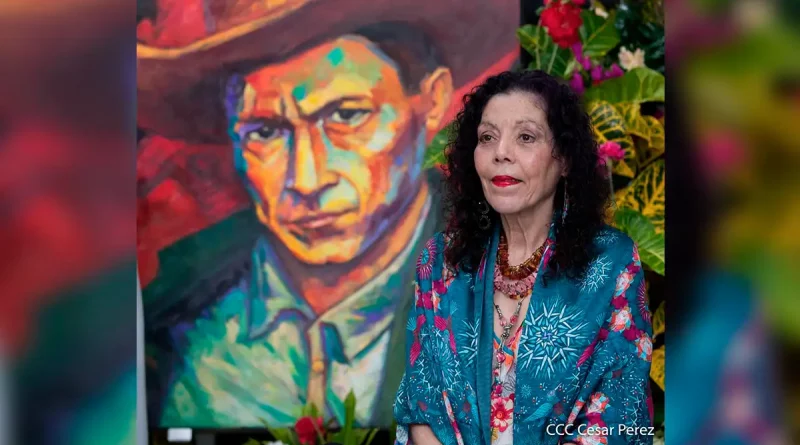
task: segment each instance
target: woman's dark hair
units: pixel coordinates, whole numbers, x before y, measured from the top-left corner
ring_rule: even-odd
[[[494,95],[516,92],[532,93],[542,100],[546,106],[547,122],[553,135],[554,149],[553,156],[564,160],[567,166],[566,188],[568,211],[563,224],[560,217],[555,218],[555,248],[545,278],[564,274],[573,280],[581,277],[594,257],[593,239],[603,225],[610,191],[607,180],[597,167],[598,161],[597,145],[590,120],[579,98],[568,85],[541,71],[505,72],[489,78],[463,97],[463,107],[454,122],[446,152],[446,182],[449,219],[447,230],[451,240],[445,251],[445,258],[450,265],[471,271],[477,269],[492,233],[492,227],[482,229],[480,224],[482,203],[485,199],[472,155],[478,143],[478,129],[485,106]],[[559,182],[555,196],[554,208],[559,214],[563,206],[565,182],[563,178]],[[490,208],[489,217],[493,224],[499,223],[499,215]]]

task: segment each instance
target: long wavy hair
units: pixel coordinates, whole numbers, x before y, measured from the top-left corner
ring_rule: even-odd
[[[555,249],[546,272],[545,278],[563,275],[573,279],[581,278],[596,254],[593,239],[603,226],[610,193],[607,179],[598,168],[598,150],[590,120],[579,98],[568,85],[541,71],[505,72],[489,78],[463,97],[463,107],[453,123],[446,151],[446,205],[449,215],[447,230],[450,241],[445,251],[445,259],[451,266],[470,271],[476,270],[492,234],[493,228],[500,220],[499,214],[490,208],[488,216],[492,224],[487,228],[481,228],[481,210],[486,210],[484,195],[474,162],[474,151],[478,142],[478,129],[485,106],[494,95],[516,92],[525,92],[534,94],[543,100],[546,106],[547,122],[554,137],[554,157],[562,159],[567,165],[568,175],[559,181],[555,196]],[[560,216],[565,197],[565,185],[568,210],[563,222]]]

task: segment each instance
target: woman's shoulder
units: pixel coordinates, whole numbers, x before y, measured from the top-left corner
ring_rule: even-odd
[[[631,237],[622,231],[609,225],[604,225],[597,233],[594,239],[594,245],[597,256],[604,256],[616,261],[630,261],[633,256],[637,256],[635,243]]]

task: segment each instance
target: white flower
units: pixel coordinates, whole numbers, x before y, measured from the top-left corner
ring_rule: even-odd
[[[629,51],[628,49],[623,46],[620,50],[619,55],[619,63],[621,67],[627,71],[639,67],[645,67],[644,57],[645,59],[645,52],[641,49],[637,49],[633,52]]]
[[[594,10],[595,15],[599,16],[603,18],[608,18],[609,14],[608,13],[604,8],[600,7],[596,7]]]
[[[266,442],[265,445],[287,445],[280,441],[273,441],[271,442]]]

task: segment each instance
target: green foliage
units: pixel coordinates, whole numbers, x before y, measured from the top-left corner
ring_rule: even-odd
[[[360,429],[355,427],[356,398],[354,392],[350,391],[344,401],[345,415],[344,423],[338,431],[334,432],[328,431],[333,422],[333,419],[329,420],[326,425],[321,431],[318,431],[318,443],[334,442],[343,445],[370,445],[379,429]],[[296,434],[292,429],[286,428],[271,428],[267,423],[262,421],[266,428],[275,439],[287,445],[299,445],[299,440]],[[321,418],[323,416],[315,405],[311,404],[303,408],[300,418],[309,417],[313,419]],[[261,443],[251,438],[245,445],[261,445]],[[264,445],[269,442],[263,442]]]
[[[528,69],[533,70],[540,70],[557,77],[567,79],[571,73],[575,60],[571,50],[560,47],[554,43],[544,27],[529,24],[522,27],[517,30],[517,35],[521,45],[533,58],[532,62],[529,64]]]
[[[645,67],[632,69],[622,76],[604,81],[598,85],[587,89],[584,95],[585,100],[589,102],[599,100],[613,104],[655,102],[665,102],[665,80],[662,74]]]
[[[435,135],[430,144],[427,146],[423,162],[423,169],[427,169],[444,164],[445,162],[445,151],[452,127],[451,125],[447,125]]]
[[[642,262],[653,271],[661,275],[665,275],[665,238],[663,233],[658,233],[655,227],[649,219],[641,213],[635,210],[626,207],[617,209],[615,213],[615,223],[616,227],[628,234],[638,246],[638,251]]]
[[[620,38],[618,30],[615,28],[613,20],[615,12],[611,12],[608,19],[598,16],[593,11],[583,10],[581,13],[583,23],[580,29],[581,40],[584,54],[593,59],[599,59],[605,56],[608,52],[619,44]]]

